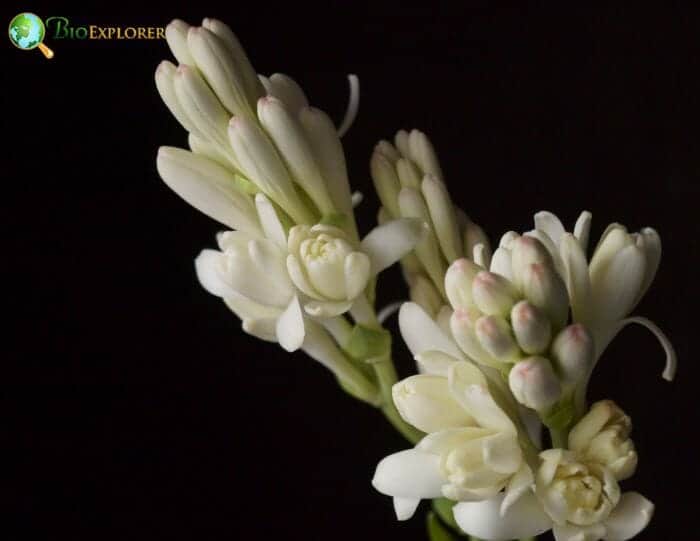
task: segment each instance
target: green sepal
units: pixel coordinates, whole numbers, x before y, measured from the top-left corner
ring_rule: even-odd
[[[375,329],[364,326],[360,324],[356,324],[351,332],[350,337],[344,349],[353,359],[368,362],[372,362],[372,360],[384,360],[390,354],[391,348],[391,334],[383,328]]]
[[[540,414],[541,419],[544,425],[551,430],[558,431],[562,431],[568,428],[571,424],[575,415],[575,406],[572,394],[564,397],[548,411]]]
[[[461,532],[461,530],[454,519],[452,509],[457,502],[455,502],[446,498],[437,498],[432,500],[432,508],[442,521],[455,531],[457,532]]]
[[[456,539],[442,523],[434,511],[430,511],[427,516],[426,522],[428,537],[430,541],[454,541]]]

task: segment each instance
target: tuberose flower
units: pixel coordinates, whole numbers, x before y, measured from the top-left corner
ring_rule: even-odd
[[[560,449],[551,449],[540,453],[541,464],[536,477],[536,493],[547,513],[553,521],[553,532],[557,541],[624,541],[633,537],[646,527],[653,513],[654,505],[638,493],[630,492],[621,495],[619,486],[612,471],[596,462],[586,461],[574,452]]]

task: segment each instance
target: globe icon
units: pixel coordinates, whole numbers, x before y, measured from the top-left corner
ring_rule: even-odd
[[[37,16],[31,13],[22,13],[15,16],[11,21],[9,27],[9,36],[14,45],[21,49],[26,50],[32,49],[36,47],[43,41],[45,34],[45,29],[43,21]]]

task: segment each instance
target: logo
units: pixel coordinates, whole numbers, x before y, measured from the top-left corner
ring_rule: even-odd
[[[165,39],[165,28],[157,26],[111,26],[92,24],[73,25],[68,17],[62,16],[50,16],[44,20],[32,13],[27,12],[16,15],[10,22],[8,33],[10,40],[15,47],[24,50],[39,49],[47,59],[53,58],[54,52],[42,42],[47,34],[54,40],[60,40],[64,39],[77,40],[146,40]]]
[[[11,20],[8,31],[9,37],[13,45],[23,50],[31,50],[37,48],[42,52],[47,59],[53,58],[54,52],[48,47],[43,42],[46,32],[46,28],[41,18],[32,13],[27,12],[18,14]]]

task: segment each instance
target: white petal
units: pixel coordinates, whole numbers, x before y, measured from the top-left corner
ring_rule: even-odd
[[[286,251],[287,247],[287,238],[283,227],[272,204],[266,196],[259,192],[255,198],[255,203],[260,222],[266,237],[274,242],[284,250]]]
[[[304,308],[306,313],[314,317],[326,318],[327,317],[335,317],[349,310],[353,303],[352,301],[329,302],[330,301],[317,301],[313,300],[305,303]]]
[[[300,348],[304,341],[304,320],[300,305],[297,297],[295,296],[277,321],[276,328],[277,339],[282,347],[286,350],[290,352],[294,351]]]
[[[269,240],[265,239],[251,240],[248,245],[248,252],[252,261],[256,264],[258,271],[271,288],[277,289],[281,295],[289,295],[293,288],[293,284],[289,276],[286,265],[284,254],[276,244]]]
[[[488,438],[485,438],[483,448],[482,448],[484,464],[497,473],[506,474],[514,474],[519,470],[523,460],[523,456],[516,437],[510,433],[500,433]]]
[[[581,247],[584,254],[587,252],[592,215],[589,211],[583,211],[580,215],[575,224],[574,231],[574,235]]]
[[[605,528],[600,524],[595,524],[585,527],[581,527],[573,525],[561,525],[555,524],[553,527],[553,533],[556,541],[597,541],[602,538],[605,532]]]
[[[513,277],[511,261],[511,255],[510,250],[500,247],[499,246],[493,254],[490,267],[490,271],[501,276],[513,282]]]
[[[534,477],[531,469],[527,463],[523,463],[518,471],[511,478],[505,490],[505,496],[502,502],[500,511],[501,515],[505,515],[511,506],[517,502],[523,495],[534,487]]]
[[[402,218],[387,223],[374,228],[362,241],[362,249],[370,258],[372,265],[372,275],[377,274],[397,261],[413,249],[416,244],[421,238],[425,231],[424,224],[420,219]]]
[[[359,295],[367,286],[370,276],[370,259],[366,254],[359,252],[354,252],[345,257],[344,268],[346,295],[348,299],[353,299]]]
[[[414,356],[429,350],[441,351],[457,359],[463,359],[463,355],[457,346],[424,311],[418,304],[408,302],[402,305],[399,314],[399,327],[404,341],[411,352]]]
[[[550,212],[546,211],[541,211],[535,214],[534,219],[536,229],[544,232],[552,240],[555,245],[558,245],[561,237],[565,232],[565,230],[561,222],[557,216]]]
[[[515,539],[534,537],[551,529],[551,521],[544,512],[535,497],[532,493],[526,493],[511,506],[506,514],[502,516],[500,511],[505,494],[500,494],[489,500],[477,502],[460,502],[453,509],[454,518],[461,529],[470,535],[489,541],[507,541]]]
[[[165,35],[166,41],[178,63],[183,64],[193,65],[194,63],[189,51],[187,43],[187,36],[190,25],[183,21],[178,19],[174,19],[165,27]]]
[[[276,332],[277,318],[268,318],[266,319],[244,319],[242,323],[242,327],[245,332],[260,339],[270,342],[277,342],[277,334]]]
[[[414,375],[395,384],[392,388],[392,398],[401,417],[408,423],[426,433],[430,433],[447,429],[474,425],[474,421],[460,405],[450,394],[446,377],[427,375]]]
[[[394,497],[393,502],[396,515],[398,520],[402,521],[410,519],[414,514],[420,502],[420,498],[410,498]]]
[[[453,396],[464,408],[478,422],[479,426],[513,434],[517,431],[512,421],[494,400],[490,393],[484,376],[476,366],[469,362],[464,361],[455,364],[450,367],[448,375],[450,390]]]
[[[199,211],[231,228],[245,231],[253,235],[260,235],[261,229],[250,196],[236,189],[235,179],[231,172],[212,160],[185,150],[171,147],[161,147],[158,152],[157,169],[164,182],[183,199]]]
[[[416,355],[415,358],[419,366],[421,373],[432,375],[447,377],[449,367],[455,362],[459,360],[441,351],[433,350],[427,350]]]
[[[413,449],[409,449],[387,456],[378,464],[371,484],[380,492],[387,495],[408,498],[437,498],[442,496],[441,487],[444,482],[439,469],[440,456],[423,452]]]
[[[221,259],[224,255],[218,251],[209,249],[205,249],[199,254],[195,260],[195,268],[198,279],[203,288],[212,294],[221,297],[234,296],[238,294],[223,278],[220,271]]]
[[[276,307],[272,307],[260,304],[244,296],[234,292],[234,294],[223,298],[226,305],[242,320],[271,320],[275,321],[283,311]]]
[[[625,541],[634,537],[646,527],[651,519],[654,511],[654,504],[638,493],[634,492],[628,492],[623,494],[618,504],[605,522],[606,532],[604,537],[605,541]]]
[[[291,78],[283,74],[275,73],[262,82],[267,83],[266,88],[268,95],[272,96],[279,99],[283,102],[293,111],[297,112],[304,107],[308,107],[308,101],[301,87]]]
[[[590,320],[591,294],[591,287],[588,268],[584,250],[574,236],[568,233],[563,235],[559,246],[562,263],[563,276],[569,297],[574,322],[581,322],[585,324]]]
[[[295,255],[289,254],[286,261],[288,273],[294,284],[294,285],[306,295],[317,300],[321,300],[322,298],[310,283],[298,259]]]

